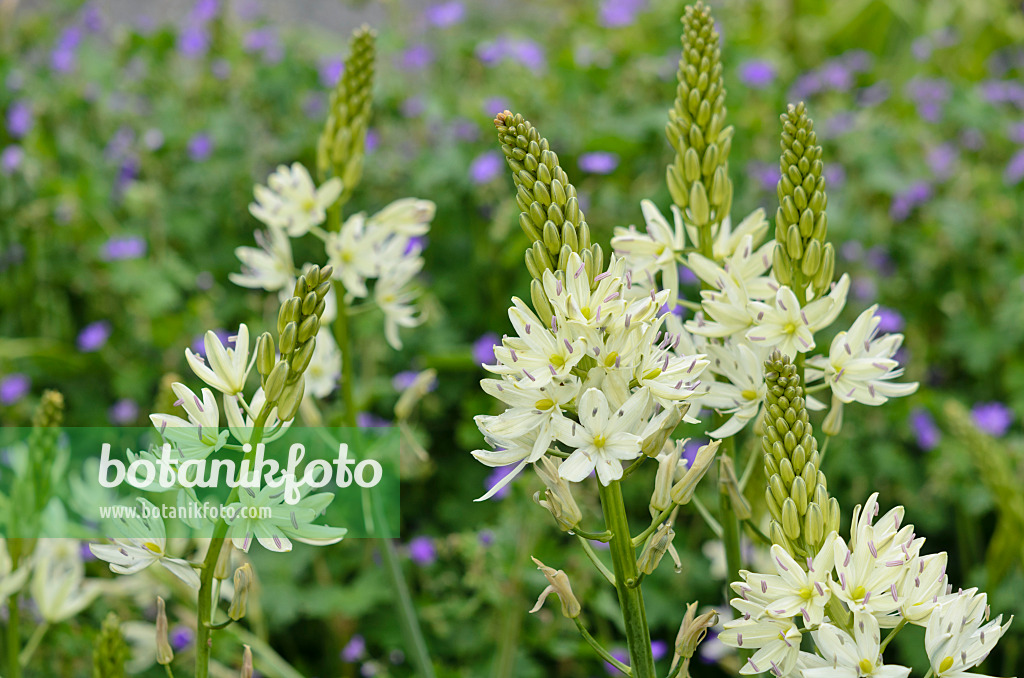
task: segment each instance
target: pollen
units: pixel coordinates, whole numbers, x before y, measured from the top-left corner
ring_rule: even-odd
[[[858,600],[864,597],[866,590],[863,585],[859,585],[851,591],[851,595],[853,599]]]
[[[859,662],[859,667],[862,675],[870,675],[873,671],[874,666],[873,666],[872,662],[867,659],[861,659]]]
[[[554,405],[554,400],[546,398],[538,400],[535,404],[535,408],[539,410],[546,410],[552,408]]]
[[[948,670],[953,666],[954,660],[952,656],[946,656],[942,661],[939,666],[938,670],[940,674]]]
[[[741,396],[746,400],[751,401],[757,399],[757,392],[751,389],[746,389],[741,392]]]
[[[144,544],[145,548],[154,553],[157,554],[163,553],[161,549],[158,545],[153,542],[145,542]]]
[[[599,434],[593,437],[593,446],[598,450],[602,449],[605,445],[607,441],[606,436]]]

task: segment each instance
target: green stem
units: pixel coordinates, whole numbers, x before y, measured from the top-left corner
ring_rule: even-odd
[[[27,667],[31,658],[49,627],[48,623],[44,621],[35,628],[29,640],[21,652],[18,656],[18,661],[21,667]]]
[[[636,547],[640,546],[646,541],[648,537],[656,531],[660,525],[666,521],[676,507],[674,503],[653,518],[649,526],[641,533],[632,539],[632,545]]]
[[[612,533],[606,530],[602,532],[592,532],[581,529],[578,527],[574,527],[571,531],[571,533],[585,539],[606,543],[610,541],[612,537]]]
[[[615,577],[600,560],[587,539],[577,536],[585,552],[594,565],[611,585],[615,587]]]
[[[689,658],[685,658],[680,661],[667,677],[668,678],[676,678],[681,675],[689,676],[688,675]]]
[[[723,529],[720,523],[713,517],[708,509],[695,493],[691,499],[692,502],[700,515],[718,539],[723,539]]]
[[[770,538],[749,519],[745,519],[743,523],[754,536],[764,544],[770,547],[772,543]]]
[[[435,675],[432,662],[423,636],[409,590],[402,571],[394,540],[386,538],[377,539],[381,547],[382,557],[395,595],[400,624],[408,646],[408,652],[417,671],[423,678],[434,678]],[[379,503],[371,499],[381,529],[385,529],[386,521]]]
[[[617,659],[596,640],[587,630],[578,617],[574,617],[574,621],[585,641],[607,662],[628,676],[633,676],[631,669]]]
[[[879,653],[883,653],[890,642],[907,623],[907,619],[902,619],[890,632],[882,642],[879,649]]]
[[[655,670],[651,647],[650,634],[641,589],[629,586],[638,576],[635,550],[633,546],[619,481],[614,481],[607,486],[599,485],[602,506],[607,528],[615,534],[610,543],[617,592],[622,613],[633,676],[637,678],[654,678]]]
[[[195,678],[209,678],[209,666],[212,647],[212,630],[210,624],[216,603],[213,596],[213,577],[229,526],[223,517],[217,523],[211,538],[210,545],[200,573],[200,586],[197,605],[197,624]],[[251,449],[243,459],[243,465],[247,460],[251,466],[260,442],[263,438],[265,424],[271,409],[276,403],[266,403],[255,420],[250,440]],[[228,497],[227,505],[238,500],[239,490],[236,486]]]
[[[720,483],[719,488],[719,501],[720,523],[722,527],[722,537],[725,551],[727,567],[726,589],[728,593],[730,583],[738,580],[739,572],[742,564],[741,555],[739,521],[734,511],[727,487]],[[730,436],[722,441],[719,454],[730,458],[734,457],[734,438]],[[715,415],[716,426],[721,425],[721,415]]]
[[[19,662],[20,634],[20,616],[19,593],[15,592],[8,597],[8,618],[6,643],[8,656],[8,678],[21,678],[21,666]],[[20,538],[8,539],[8,543],[12,565],[12,571],[18,568],[23,542]]]

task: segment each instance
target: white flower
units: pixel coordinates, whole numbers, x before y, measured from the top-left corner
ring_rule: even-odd
[[[576,450],[560,465],[559,474],[569,482],[580,482],[596,469],[600,482],[605,485],[622,477],[622,461],[635,459],[641,452],[642,437],[629,431],[640,430],[640,420],[645,416],[650,398],[647,388],[638,390],[618,410],[611,412],[605,393],[598,389],[589,389],[579,398],[578,409],[580,424],[564,418],[555,422],[556,431],[560,440]]]
[[[766,219],[764,209],[758,208],[743,219],[735,231],[732,230],[731,217],[727,216],[722,222],[715,236],[713,244],[713,256],[716,261],[722,261],[732,256],[740,247],[743,240],[747,235],[751,236],[753,246],[757,247],[764,239],[769,229],[769,223]],[[696,242],[698,230],[695,226],[687,225],[692,242]]]
[[[496,346],[494,352],[499,364],[484,367],[490,371],[520,380],[527,379],[530,386],[539,388],[553,381],[563,381],[568,377],[574,367],[585,355],[586,344],[584,339],[574,336],[568,323],[557,324],[557,320],[553,318],[554,330],[547,328],[526,304],[516,297],[508,314],[518,336],[504,338],[502,346]]]
[[[356,213],[346,219],[339,232],[328,233],[325,240],[325,249],[330,263],[334,268],[333,278],[342,282],[347,296],[355,298],[365,297],[368,293],[365,280],[377,276],[379,258],[372,238],[367,235],[366,221],[364,213]]]
[[[261,288],[271,292],[281,290],[290,290],[294,283],[295,275],[295,267],[289,237],[282,231],[271,227],[266,233],[269,233],[269,241],[263,231],[256,231],[254,235],[260,247],[237,247],[235,252],[242,265],[242,273],[231,273],[228,278],[239,286],[256,289]]]
[[[423,319],[417,312],[414,302],[418,294],[410,283],[411,278],[419,271],[423,264],[423,259],[416,257],[402,260],[386,270],[386,274],[378,280],[374,288],[374,300],[385,316],[385,337],[389,345],[396,350],[400,350],[403,345],[398,332],[399,327],[413,328],[422,323]]]
[[[314,351],[308,367],[304,373],[306,392],[318,398],[324,398],[328,396],[337,388],[341,374],[341,352],[332,334],[326,326],[322,325],[317,335]]]
[[[188,421],[176,416],[165,414],[150,414],[150,420],[165,440],[175,445],[185,459],[200,459],[205,458],[225,444],[228,433],[219,431],[219,412],[216,398],[208,388],[202,388],[202,400],[183,384],[176,382],[172,384],[172,390],[178,398],[175,404],[184,408],[188,416]]]
[[[752,299],[764,299],[773,296],[778,288],[778,283],[763,274],[771,268],[775,241],[770,241],[754,251],[752,235],[748,235],[742,237],[736,250],[720,265],[698,253],[691,253],[687,260],[688,266],[698,278],[719,290],[723,290],[725,278],[730,278],[737,283],[741,283]]]
[[[888,380],[901,376],[903,371],[898,362],[892,359],[902,343],[903,334],[889,334],[876,339],[880,317],[874,314],[878,305],[871,307],[861,314],[848,331],[839,332],[832,342],[828,358],[817,356],[809,360],[808,364],[823,370],[827,382],[838,399],[845,403],[856,401],[868,405],[881,405],[890,397],[909,395],[917,389],[918,383],[893,383]]]
[[[679,297],[678,264],[677,257],[685,249],[686,237],[681,211],[674,204],[671,208],[674,218],[674,226],[670,225],[654,203],[649,200],[642,200],[641,209],[646,222],[647,233],[639,233],[635,227],[626,228],[618,227],[610,244],[616,253],[628,257],[631,268],[650,269],[655,272],[661,271],[662,276],[661,287],[670,291],[673,303]]]
[[[37,541],[33,557],[35,562],[30,591],[40,615],[48,623],[55,624],[74,616],[87,607],[100,593],[98,582],[86,579],[78,541],[74,539],[43,538]]]
[[[698,378],[709,364],[703,355],[680,356],[673,352],[682,337],[658,331],[656,325],[650,325],[641,344],[643,351],[642,359],[635,371],[635,377],[639,385],[648,388],[653,396],[664,406],[669,406],[692,395],[699,384]]]
[[[11,595],[21,589],[27,579],[31,569],[30,565],[22,564],[17,569],[13,569],[13,563],[6,546],[6,539],[0,536],[0,600],[4,600]]]
[[[340,179],[334,176],[317,189],[307,169],[299,163],[294,163],[290,168],[282,164],[268,178],[269,188],[259,185],[254,186],[255,202],[248,207],[253,216],[269,226],[285,229],[290,236],[297,237],[304,235],[313,227],[323,223],[326,217],[326,210],[339,198],[343,187]]]
[[[782,620],[762,615],[763,609],[756,603],[738,598],[729,602],[743,616],[727,623],[717,638],[726,645],[743,649],[758,649],[740,670],[741,674],[749,675],[770,671],[776,676],[785,676],[791,673],[798,659],[801,640],[801,632],[791,620]]]
[[[544,272],[543,285],[547,298],[559,317],[580,326],[591,337],[594,344],[598,343],[596,330],[606,326],[625,309],[625,303],[621,298],[621,281],[619,276],[623,267],[622,261],[613,256],[607,272],[596,276],[597,284],[592,291],[590,276],[586,273],[584,263],[577,253],[573,252],[568,258],[565,271],[557,278],[549,269]]]
[[[981,615],[981,610],[987,608],[985,594],[975,594],[971,591],[963,591],[944,603],[932,613],[926,628],[925,645],[931,667],[937,678],[985,678],[977,674],[968,672],[986,658],[1010,625],[1012,618],[1003,626],[1002,615],[984,625],[988,613]]]
[[[369,218],[368,226],[377,228],[389,235],[397,235],[407,238],[424,235],[429,231],[430,223],[437,211],[434,202],[409,197],[394,201]]]
[[[833,322],[845,304],[850,279],[845,273],[830,294],[801,307],[794,292],[787,286],[779,287],[772,305],[757,301],[749,302],[748,311],[754,320],[755,326],[746,332],[746,338],[750,341],[768,347],[777,347],[783,354],[794,358],[799,353],[806,353],[815,347],[813,335]]]
[[[124,537],[112,538],[113,544],[89,544],[90,551],[98,558],[109,563],[111,571],[120,574],[134,574],[157,562],[174,575],[196,590],[200,587],[200,578],[191,565],[183,559],[169,557],[166,552],[166,534],[163,521],[159,519],[152,520],[136,515],[130,518],[120,518]],[[143,510],[149,508],[155,511],[155,506],[145,499],[139,497],[138,501]]]
[[[705,349],[712,361],[709,370],[726,378],[726,381],[708,381],[706,392],[700,398],[701,405],[732,416],[720,427],[707,434],[714,438],[724,438],[735,434],[756,418],[762,407],[766,389],[764,378],[763,359],[749,346],[743,343],[728,340],[724,346],[708,345]]]
[[[306,495],[310,490],[310,485],[303,485],[299,492],[304,496],[294,505],[285,504],[284,490],[268,486],[258,490],[250,487],[240,487],[239,501],[225,507],[225,511],[236,516],[230,523],[229,537],[236,548],[247,553],[254,537],[269,551],[286,552],[292,549],[291,539],[313,545],[329,545],[339,542],[347,533],[346,529],[314,524],[314,520],[323,513],[335,496],[327,492]],[[271,517],[260,517],[269,508]]]
[[[802,616],[805,628],[821,624],[824,616],[824,609],[831,596],[829,585],[834,562],[834,542],[837,535],[833,532],[826,539],[822,547],[813,559],[809,561],[807,570],[779,545],[772,545],[771,554],[778,575],[745,574],[746,583],[760,599],[766,599],[765,612],[770,616],[781,619],[790,619],[797,615]]]
[[[947,587],[947,578],[945,572],[948,554],[942,553],[915,557],[905,567],[902,581],[897,584],[900,601],[899,611],[902,617],[911,623],[923,626],[927,624],[933,610],[938,604],[938,596],[945,594]]]
[[[750,328],[754,321],[749,309],[751,299],[742,281],[729,276],[721,279],[722,290],[701,290],[701,310],[693,320],[687,322],[685,326],[690,333],[701,336],[723,338],[737,336]]]
[[[816,646],[828,663],[828,667],[807,668],[802,671],[803,678],[857,678],[861,676],[871,676],[877,678],[906,678],[910,672],[910,668],[894,665],[882,665],[880,653],[880,631],[877,620],[869,614],[854,614],[854,637],[830,624],[825,624],[812,633]]]
[[[215,332],[209,330],[204,337],[206,355],[210,365],[206,365],[202,357],[186,348],[185,353],[187,361],[195,374],[210,386],[227,395],[235,395],[242,391],[251,366],[249,362],[249,334],[246,324],[241,324],[236,335],[228,339],[229,343],[234,342],[235,347],[231,349],[225,347]]]

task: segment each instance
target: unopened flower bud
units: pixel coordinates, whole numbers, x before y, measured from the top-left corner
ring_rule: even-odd
[[[268,331],[261,335],[257,341],[256,356],[256,367],[260,375],[265,377],[269,375],[274,368],[276,360],[276,357],[273,338]]]
[[[302,343],[307,341],[311,338],[314,337],[319,329],[319,318],[314,315],[308,315],[299,326],[297,333],[297,342]]]
[[[302,340],[306,343],[300,343],[291,357],[290,365],[291,371],[297,374],[302,374],[308,366],[312,358],[313,353],[315,349],[315,337],[310,337],[306,340]],[[316,316],[311,316],[310,319],[316,320]],[[302,335],[300,328],[300,338]]]
[[[707,634],[708,629],[718,623],[718,612],[711,610],[700,615],[696,614],[698,603],[694,602],[688,605],[675,642],[675,652],[678,658],[690,659],[696,652],[697,647]]]
[[[577,618],[581,612],[581,606],[572,592],[568,577],[564,571],[550,568],[534,557],[533,560],[549,582],[549,586],[544,589],[530,613],[538,611],[551,593],[556,593],[561,603],[563,615],[568,618]]]
[[[157,663],[164,665],[170,664],[174,656],[173,650],[169,642],[168,633],[168,623],[165,606],[165,602],[162,597],[157,596],[157,603],[156,632],[156,639]]]
[[[228,611],[228,616],[236,622],[245,616],[249,594],[254,582],[254,576],[250,563],[245,563],[235,571],[233,579],[234,587],[234,593]]]
[[[408,387],[402,393],[396,403],[394,411],[397,420],[403,421],[409,419],[413,412],[414,406],[435,387],[437,382],[437,371],[433,369],[428,369],[418,373]]]
[[[279,313],[277,329],[279,337],[283,332],[288,323],[299,321],[301,301],[298,297],[292,297],[283,302]]]
[[[646,541],[637,562],[637,569],[644,574],[652,574],[659,564],[662,558],[671,545],[675,533],[669,524],[662,524]]]
[[[710,466],[716,455],[721,441],[717,440],[699,448],[693,463],[681,479],[673,486],[671,494],[673,502],[682,505],[688,503],[692,497],[698,483],[703,477]]]
[[[657,459],[659,464],[655,479],[655,487],[650,500],[650,509],[653,515],[657,515],[666,510],[672,505],[672,488],[675,481],[675,475],[679,465],[684,441],[678,441],[669,452],[658,455]]]
[[[253,678],[254,674],[253,658],[250,646],[244,644],[243,659],[240,676],[242,678]]]
[[[231,574],[231,555],[234,547],[230,540],[225,540],[222,548],[218,556],[217,563],[214,570],[214,578],[220,580],[227,580]]]
[[[266,380],[265,395],[267,402],[276,402],[280,397],[284,389],[289,371],[288,363],[283,361],[276,364]]]
[[[843,403],[833,395],[830,411],[826,416],[822,424],[822,432],[829,436],[837,436],[841,430],[843,422]]]
[[[539,499],[539,492],[535,497],[535,501],[550,512],[562,530],[570,531],[578,525],[582,519],[582,514],[573,496],[569,484],[559,474],[560,462],[556,464],[545,455],[534,467],[546,486],[546,500]]]
[[[688,410],[688,405],[683,405],[679,407],[673,407],[663,412],[664,418],[658,417],[653,420],[652,424],[657,423],[661,425],[649,432],[645,430],[645,436],[641,444],[642,452],[649,457],[656,457],[662,452],[668,439]]]
[[[300,377],[294,383],[287,384],[278,402],[278,415],[282,422],[293,420],[301,403],[304,392],[304,378]]]

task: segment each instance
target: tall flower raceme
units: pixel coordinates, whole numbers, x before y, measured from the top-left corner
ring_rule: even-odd
[[[248,328],[243,324],[225,343],[213,332],[206,333],[206,359],[185,349],[186,360],[197,377],[210,387],[194,389],[179,381],[171,386],[183,415],[155,413],[149,419],[169,447],[175,482],[180,481],[179,469],[190,463],[214,457],[224,448],[243,449],[250,464],[259,444],[277,439],[296,416],[306,388],[306,377],[315,353],[333,273],[332,267],[307,266],[281,305],[277,320],[277,339],[265,331],[251,346]],[[287,505],[284,491],[258,488],[234,488],[226,506],[236,508],[233,519],[197,519],[210,536],[204,562],[198,563],[168,553],[165,526],[155,510],[140,511],[141,516],[122,518],[124,537],[111,538],[111,544],[93,544],[89,547],[97,558],[107,561],[115,574],[132,575],[157,564],[197,592],[197,629],[196,676],[208,676],[212,629],[220,627],[214,583],[230,576],[218,565],[226,536],[240,551],[248,551],[254,542],[271,551],[289,552],[293,540],[316,545],[337,543],[347,531],[314,523],[334,497],[329,493],[309,493],[305,487],[297,505]],[[141,451],[130,456],[155,460],[156,451]],[[178,488],[195,500],[193,486]],[[147,500],[139,498],[141,509],[154,508]]]
[[[776,353],[764,366],[771,384],[769,407],[778,410],[785,399],[796,416],[781,415],[767,430],[762,443],[769,480],[766,496],[772,515],[772,572],[742,572],[732,588],[738,596],[730,602],[738,614],[718,636],[723,643],[749,652],[739,673],[810,678],[871,676],[905,678],[912,668],[885,663],[884,652],[896,634],[909,624],[924,627],[924,647],[928,662],[927,675],[942,677],[980,675],[973,672],[988,656],[1012,621],[991,620],[986,595],[974,589],[954,591],[946,573],[947,553],[925,554],[922,549],[925,539],[917,536],[912,524],[904,523],[905,508],[897,506],[880,517],[877,492],[854,510],[848,538],[839,535],[838,504],[826,494],[824,474],[817,468],[817,448],[807,422],[800,383],[793,363]],[[804,450],[811,450],[802,470],[794,473],[792,460],[806,456]],[[881,629],[890,629],[883,640]],[[802,642],[806,634],[812,643]]]
[[[512,466],[511,472],[482,499],[487,499],[532,463],[548,488],[540,504],[551,512],[559,526],[583,539],[609,539],[630,655],[630,667],[607,660],[635,677],[654,675],[639,579],[671,549],[673,513],[690,499],[696,484],[720,450],[720,520],[731,578],[740,571],[739,521],[746,521],[757,535],[751,506],[743,496],[748,472],[737,478],[733,438],[758,421],[767,432],[764,447],[772,541],[792,559],[809,558],[818,571],[831,568],[840,508],[828,493],[807,410],[827,407],[803,390],[804,379],[821,380],[812,390],[832,390],[832,404],[823,429],[831,436],[839,432],[844,404],[856,401],[873,405],[915,391],[916,385],[893,382],[903,371],[893,358],[903,336],[879,336],[874,306],[834,339],[828,355],[815,355],[815,335],[833,325],[845,307],[850,280],[845,275],[833,284],[835,256],[827,237],[826,198],[821,149],[802,103],[784,114],[775,238],[766,241],[770,225],[760,209],[732,227],[728,158],[734,132],[727,124],[718,34],[708,9],[699,2],[686,10],[676,99],[666,132],[677,155],[666,173],[674,203],[669,221],[651,200],[640,203],[647,229],[616,228],[607,267],[556,155],[528,121],[506,111],[494,120],[513,177],[522,228],[533,242],[525,257],[531,275],[530,304],[514,297],[508,315],[516,334],[504,337],[482,388],[502,403],[504,412],[475,418],[491,448],[473,454],[488,466]],[[638,537],[631,537],[618,484],[648,457],[657,458],[658,471],[650,508],[654,521]],[[689,470],[679,461],[681,443],[670,439],[676,424],[703,408],[716,412],[708,436],[725,439],[704,447]],[[584,517],[572,495],[572,486],[596,474],[607,530],[600,534],[581,528]],[[820,597],[806,611],[820,626],[831,589],[813,577],[787,583],[797,601]],[[550,574],[551,587],[586,639],[608,660],[607,653],[586,631],[565,573]],[[800,629],[776,619],[754,633],[773,648],[799,646]],[[678,266],[686,265],[702,283],[699,303],[682,297]],[[786,375],[767,379],[763,365],[773,351],[788,366]],[[676,673],[686,667],[694,648],[677,649]],[[833,645],[825,638],[820,662],[836,662]],[[681,305],[696,312],[686,323],[675,311]],[[872,638],[870,622],[864,622],[862,637]],[[835,611],[848,631],[853,623]]]

